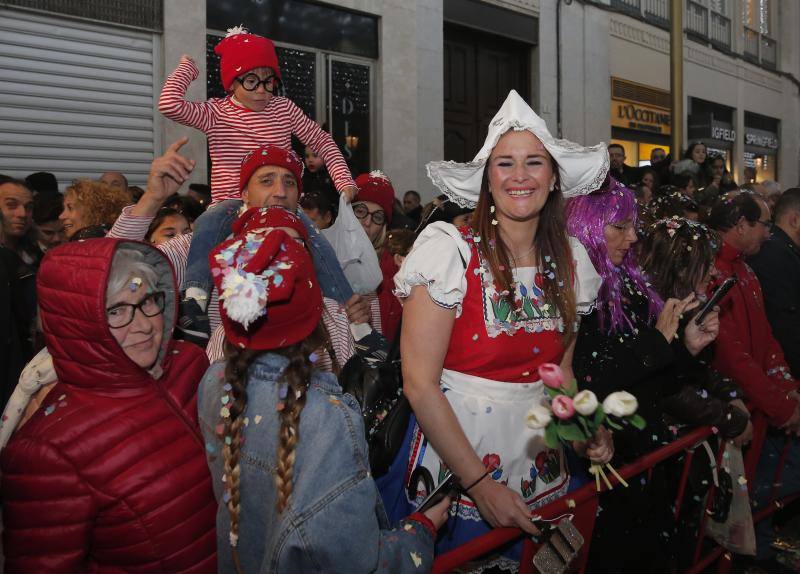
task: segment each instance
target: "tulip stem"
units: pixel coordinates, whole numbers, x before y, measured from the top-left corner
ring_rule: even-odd
[[[609,490],[613,490],[613,486],[608,479],[603,470],[601,466],[598,465],[598,470],[601,477]]]
[[[625,487],[629,487],[629,484],[624,480],[622,476],[618,474],[618,473],[610,463],[606,463],[606,467],[621,484]]]

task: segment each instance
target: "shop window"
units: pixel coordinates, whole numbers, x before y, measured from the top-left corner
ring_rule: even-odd
[[[208,29],[223,30],[246,23],[251,32],[270,38],[277,43],[307,46],[311,48],[373,59],[379,58],[379,17],[344,9],[321,2],[300,0],[226,0],[206,3],[206,25]]]
[[[642,143],[638,143],[638,166],[642,167],[645,166],[650,166],[650,158],[652,150],[658,148],[664,149],[666,154],[669,154],[670,150],[669,146],[660,144]]]
[[[639,167],[650,166],[650,156],[653,149],[658,148],[664,149],[667,154],[671,153],[668,145],[639,142],[619,139],[612,139],[610,143],[622,145],[625,150],[626,165]]]
[[[294,102],[307,116],[316,121],[331,134],[354,174],[369,171],[372,158],[372,103],[373,61],[341,56],[310,48],[283,45],[275,43],[283,82],[283,94]],[[208,34],[206,54],[207,68],[207,94],[208,98],[225,96],[219,73],[219,58],[213,50],[224,34]],[[303,145],[293,137],[293,147],[302,157]]]
[[[369,65],[338,58],[328,57],[328,81],[330,88],[330,98],[328,102],[328,114],[332,134],[355,174],[370,171],[369,163],[371,100],[370,96],[371,80],[371,69]]]
[[[768,180],[775,181],[777,173],[777,156],[769,154],[762,154],[744,151],[744,167],[745,183],[758,183]]]

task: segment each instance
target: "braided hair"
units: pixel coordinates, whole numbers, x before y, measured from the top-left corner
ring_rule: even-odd
[[[299,436],[299,418],[305,404],[312,371],[320,350],[324,348],[331,352],[328,333],[321,321],[312,333],[303,341],[287,347],[268,351],[285,357],[290,360],[279,382],[279,401],[277,405],[280,420],[279,441],[276,457],[275,485],[277,490],[277,510],[279,514],[287,508],[292,493],[295,452]],[[248,370],[253,363],[265,350],[242,349],[226,342],[225,350],[226,364],[221,413],[222,421],[223,455],[224,472],[223,479],[225,489],[223,499],[230,514],[230,529],[229,540],[237,573],[242,573],[237,548],[238,544],[240,505],[240,458],[243,441],[243,429],[249,421],[243,415],[247,406]]]

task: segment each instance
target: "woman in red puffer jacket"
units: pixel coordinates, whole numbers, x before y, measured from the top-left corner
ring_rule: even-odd
[[[140,243],[111,239],[94,239],[65,245],[48,252],[38,273],[38,295],[44,335],[58,378],[37,412],[17,431],[1,454],[5,573],[76,572],[109,573],[216,573],[215,501],[196,414],[196,388],[208,364],[205,354],[196,346],[171,340],[176,310],[174,273],[167,259],[158,250]]]

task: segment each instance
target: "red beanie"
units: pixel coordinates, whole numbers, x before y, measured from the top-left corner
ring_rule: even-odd
[[[238,347],[259,350],[278,349],[298,343],[310,335],[318,325],[322,315],[322,294],[317,282],[311,257],[306,249],[278,226],[296,229],[306,239],[308,234],[298,218],[281,207],[248,209],[234,224],[234,236],[214,249],[209,256],[213,280],[219,292],[220,313],[227,340]]]
[[[395,193],[392,185],[387,175],[381,171],[377,170],[366,174],[361,174],[356,178],[355,183],[359,190],[353,202],[368,201],[378,204],[384,212],[387,220],[387,224],[391,223],[394,203],[395,199]]]
[[[262,166],[273,165],[285,168],[292,172],[295,177],[298,188],[298,194],[302,194],[302,178],[304,163],[293,151],[269,144],[254,149],[247,154],[243,159],[240,173],[240,192],[243,191],[255,171]]]
[[[220,71],[223,88],[229,92],[234,81],[237,78],[256,68],[263,67],[272,68],[279,81],[281,78],[279,64],[274,44],[271,40],[261,36],[250,34],[243,27],[236,27],[228,30],[228,35],[218,43],[215,49],[215,53],[220,56]]]

